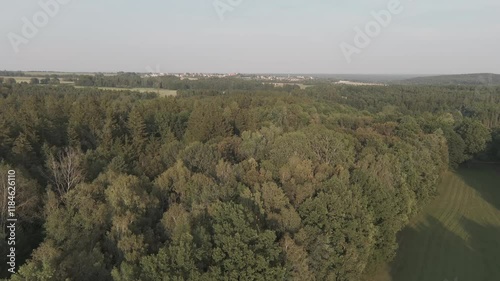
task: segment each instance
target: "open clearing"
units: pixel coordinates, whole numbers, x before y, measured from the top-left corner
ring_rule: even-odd
[[[3,79],[6,80],[10,78],[11,78],[15,79],[17,83],[25,82],[29,83],[32,77],[12,77],[2,76]],[[39,77],[37,78],[41,79],[43,78]]]
[[[44,77],[42,76],[31,76],[15,77],[11,77],[3,76],[4,80],[11,78],[14,78],[16,81],[16,83],[21,83],[23,82],[30,83],[31,79],[33,78],[37,78],[40,80],[44,79]],[[60,84],[74,84],[74,82],[69,81],[65,81],[62,79],[60,79]]]
[[[103,90],[124,91],[135,91],[143,93],[153,92],[158,94],[163,97],[170,96],[176,96],[178,91],[174,90],[163,89],[145,88],[125,88],[105,87],[96,87],[99,89]],[[88,88],[90,87],[80,86],[75,86],[75,88]]]
[[[358,82],[348,81],[343,80],[336,82],[334,84],[339,85],[343,85],[360,86],[387,86],[387,85],[379,83],[374,83]]]
[[[96,88],[104,90],[125,91],[135,91],[143,93],[152,92],[157,93],[161,96],[163,97],[172,96],[176,96],[177,94],[177,90],[160,89],[150,88],[126,88],[104,87],[98,87]],[[13,78],[15,79],[17,83],[25,82],[29,83],[32,77],[4,77],[4,79]],[[60,84],[65,84],[70,85],[75,83],[71,82],[61,80]],[[90,88],[92,87],[79,86],[75,86],[75,88]],[[43,77],[36,77],[39,79],[43,79]]]
[[[400,247],[395,260],[390,267],[382,270],[373,280],[382,281],[489,281],[500,280],[500,167],[482,164],[454,173],[449,173],[444,177],[440,190],[440,194],[412,224],[401,233],[399,242]]]

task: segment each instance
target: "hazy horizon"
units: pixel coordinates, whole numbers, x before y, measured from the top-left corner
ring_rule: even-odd
[[[174,72],[139,71],[127,71],[123,70],[113,71],[68,71],[44,69],[0,69],[0,71],[20,72],[29,73],[57,73],[80,74],[95,74],[99,73],[106,74],[111,74],[123,72],[124,73],[130,73],[145,74],[152,73],[175,74],[183,74],[187,73],[194,74],[229,74],[252,75],[279,75],[283,76],[290,75],[298,75],[321,76],[406,76],[416,77],[421,76],[443,76],[466,75],[500,75],[500,73],[482,72],[466,73],[290,73],[268,72],[200,72],[196,71]]]
[[[183,2],[141,1],[143,2],[58,0],[58,7],[46,12],[41,3],[53,3],[57,0],[29,0],[3,2],[0,11],[0,69],[28,71],[81,72],[123,72],[206,73],[372,75],[435,75],[485,73],[500,73],[500,56],[497,51],[500,47],[500,22],[496,18],[500,11],[500,2],[491,0],[481,0],[471,3],[464,1],[444,1],[437,3],[426,0],[418,1],[400,0],[398,12],[391,17],[358,53],[353,54],[349,63],[340,47],[343,42],[353,46],[357,27],[362,29],[375,19],[373,14],[386,10],[391,0],[361,1],[354,3],[343,1],[325,3],[318,0],[308,2],[279,0],[272,3],[261,1],[243,1],[228,7],[227,0],[215,0]],[[38,20],[44,20],[40,13],[49,14],[47,21],[27,38],[22,33],[27,21],[32,23],[38,14]]]

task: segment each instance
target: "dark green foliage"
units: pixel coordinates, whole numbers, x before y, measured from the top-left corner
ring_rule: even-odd
[[[462,138],[464,142],[465,146],[464,153],[467,159],[473,158],[476,154],[485,150],[489,141],[491,140],[491,136],[490,132],[487,127],[480,122],[472,119],[467,118],[457,127],[457,132]]]
[[[205,102],[196,104],[194,109],[190,116],[186,133],[186,139],[189,141],[198,141],[205,142],[213,138],[220,137],[224,137],[232,135],[232,128],[228,119],[223,114],[223,110],[219,103],[215,102]]]
[[[444,133],[448,143],[449,159],[450,166],[453,168],[459,168],[457,167],[467,159],[467,155],[466,157],[465,152],[466,145],[464,141],[460,135],[451,128],[445,128]]]
[[[490,150],[491,159],[496,159],[500,160],[500,129],[498,129],[492,133],[492,142]]]
[[[282,266],[281,249],[276,242],[276,235],[273,231],[267,230],[260,230],[251,213],[242,206],[234,203],[221,203],[213,206],[213,220],[212,224],[213,232],[213,244],[212,257],[214,265],[209,267],[209,275],[215,280],[285,280],[285,272]]]

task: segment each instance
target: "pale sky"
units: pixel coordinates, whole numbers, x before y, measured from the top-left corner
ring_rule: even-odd
[[[355,27],[361,28],[374,19],[371,13],[386,10],[389,2],[398,0],[239,0],[186,0],[57,0],[68,4],[57,4],[60,8],[46,17],[47,21],[43,26],[45,12],[40,3],[59,3],[54,0],[0,0],[0,70],[39,70],[89,72],[107,72],[122,71],[145,72],[152,70],[166,72],[314,73],[423,74],[446,74],[487,72],[500,73],[500,0],[400,0],[401,13],[392,15],[392,19],[368,45],[351,56],[352,62],[348,63],[340,47],[342,41],[354,46]],[[23,34],[24,17],[32,24],[38,15],[39,31]],[[236,3],[220,18],[213,4]]]

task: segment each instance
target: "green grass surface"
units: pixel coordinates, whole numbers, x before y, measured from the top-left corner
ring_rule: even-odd
[[[21,83],[23,82],[30,83],[31,79],[33,78],[37,78],[40,80],[44,79],[44,77],[40,76],[33,76],[15,77],[4,77],[6,76],[2,77],[6,80],[6,79],[13,78],[16,80],[16,83]],[[65,81],[62,79],[60,79],[60,83],[63,84],[74,84],[74,82],[69,81]]]
[[[104,87],[97,87],[100,89],[105,90],[124,91],[137,91],[143,93],[150,92],[159,93],[159,95],[164,97],[167,96],[176,96],[178,91],[174,90],[161,89],[147,88],[124,88]],[[75,86],[75,88],[86,88],[88,87],[80,86]]]
[[[400,247],[394,262],[371,280],[384,281],[490,281],[500,280],[500,166],[479,165],[467,169],[463,169],[456,173],[448,173],[443,180],[438,198],[426,208],[424,212],[406,229],[400,235]]]
[[[46,75],[56,75],[60,76],[67,75],[95,75],[95,73],[89,72],[55,72],[49,71],[45,72],[41,71],[27,71],[29,72],[24,72],[25,75],[34,77],[39,76],[43,77]],[[106,76],[114,76],[117,74],[115,73],[102,73]]]
[[[1,77],[2,77],[6,80],[10,78],[11,78],[15,79],[17,83],[26,82],[28,82],[29,83],[32,77],[10,77],[0,76]],[[41,79],[40,77],[39,79]]]

